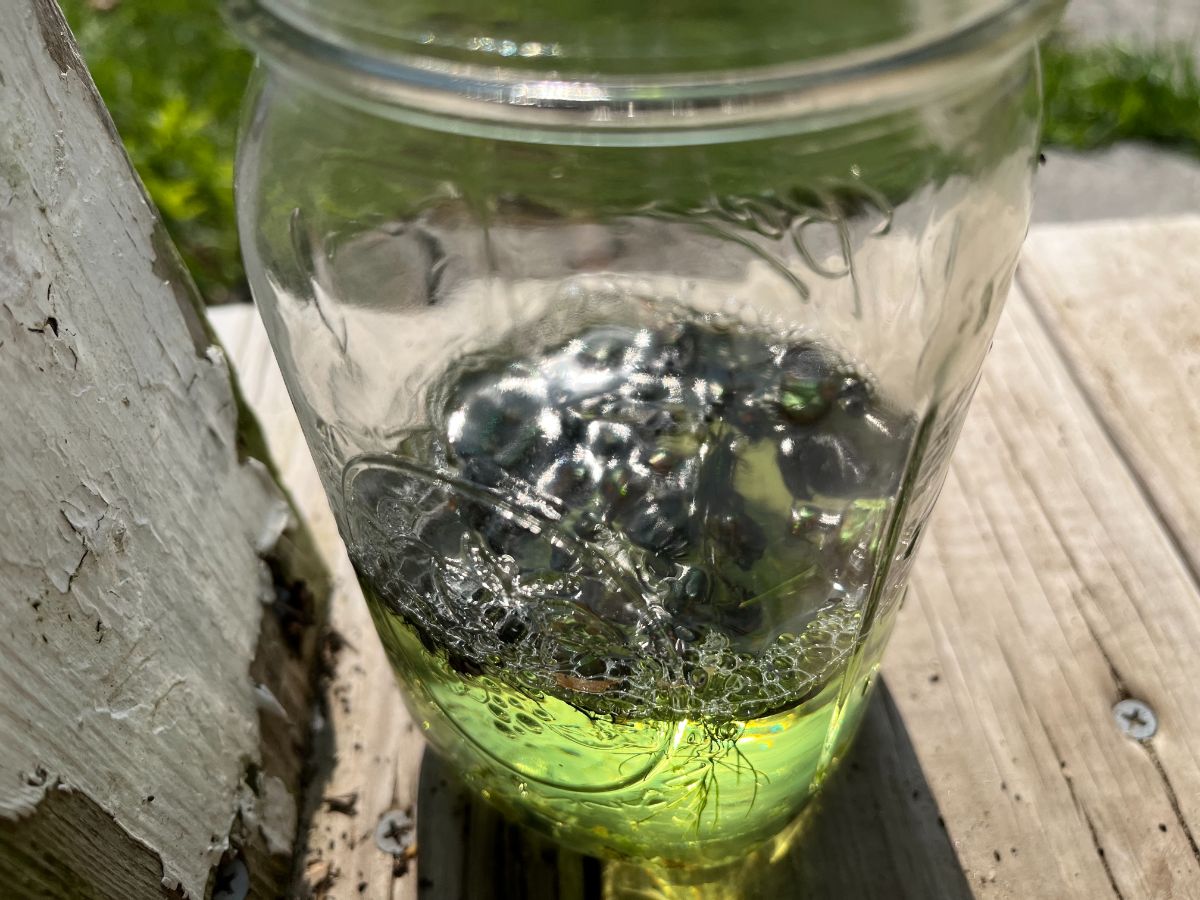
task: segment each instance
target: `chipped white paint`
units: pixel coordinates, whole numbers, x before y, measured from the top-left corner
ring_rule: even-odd
[[[239,462],[235,448],[236,406],[223,354],[207,345],[170,249],[155,237],[156,223],[51,1],[11,0],[0,17],[0,660],[0,818],[30,814],[45,791],[57,783],[85,793],[162,859],[163,881],[199,898],[239,807],[242,770],[258,755],[258,696],[248,675],[262,614],[260,550],[270,547],[286,522],[286,506],[261,464]],[[295,806],[282,783],[268,781],[257,818],[271,846],[287,851],[295,825]]]

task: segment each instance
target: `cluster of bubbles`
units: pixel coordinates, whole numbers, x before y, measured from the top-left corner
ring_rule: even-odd
[[[550,692],[581,708],[624,717],[697,715],[742,718],[794,704],[821,687],[853,648],[864,594],[874,576],[878,539],[908,451],[913,419],[889,407],[868,380],[827,347],[810,340],[773,342],[760,333],[693,319],[653,329],[599,324],[546,351],[519,359],[467,361],[442,388],[434,466],[418,466],[394,456],[360,459],[348,468],[346,483],[352,554],[369,589],[464,676],[497,675],[527,692]]]

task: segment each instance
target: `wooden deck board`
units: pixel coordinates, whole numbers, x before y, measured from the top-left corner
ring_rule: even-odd
[[[1200,596],[1194,575],[1200,555],[1200,317],[1192,313],[1200,219],[1138,225],[1035,228],[1013,293],[914,575],[912,589],[884,663],[886,687],[871,706],[860,742],[788,854],[770,866],[758,858],[726,876],[734,896],[1084,898],[1185,898],[1200,895],[1200,857],[1194,840],[1200,799],[1200,685]],[[398,698],[256,317],[247,310],[227,310],[214,317],[286,478],[342,581],[333,626],[345,639],[327,686],[333,764],[322,791],[326,797],[357,796],[352,815],[325,804],[313,818],[307,882],[315,894],[334,897],[529,898],[598,896],[593,865],[514,830],[466,798],[428,760],[417,790],[423,745]],[[420,800],[419,857],[404,867],[378,849],[371,834],[381,814]],[[1159,714],[1159,732],[1145,745],[1121,734],[1111,706],[1127,695],[1143,699]],[[609,897],[636,896],[640,877],[619,867],[606,873]],[[490,880],[462,871],[502,860]]]
[[[1143,482],[1148,501],[1157,509],[1194,571],[1200,571],[1200,214],[1163,221],[1106,222],[1086,227],[1044,226],[1026,248],[1020,274],[1021,285],[1091,401],[1092,410]]]
[[[935,718],[959,723],[950,741],[927,733],[915,724],[929,717],[928,699],[897,693],[900,707],[969,879],[980,896],[1187,897],[1200,878],[1189,835],[1173,810],[1172,789],[1159,771],[1168,746],[1195,746],[1195,725],[1177,713],[1197,706],[1198,663],[1184,649],[1200,640],[1200,603],[1186,567],[1137,485],[1020,293],[1013,293],[914,577],[912,602],[938,637],[936,652],[948,671],[953,700]],[[1130,740],[1116,726],[1111,707],[1128,694],[1146,700],[1160,715],[1160,732],[1148,746]],[[906,617],[884,667],[894,686],[917,666],[905,637],[912,618]],[[1023,854],[1017,865],[996,864],[994,852],[1008,846]],[[1179,767],[1174,779],[1197,784],[1195,764]]]

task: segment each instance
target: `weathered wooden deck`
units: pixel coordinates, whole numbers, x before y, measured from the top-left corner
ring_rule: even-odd
[[[884,666],[885,678],[851,759],[805,820],[790,854],[773,862],[757,859],[722,877],[732,898],[861,898],[1200,898],[1200,413],[1200,216],[1177,219],[1034,229]],[[304,879],[316,896],[464,900],[649,896],[635,871],[601,868],[510,827],[451,786],[405,712],[350,570],[263,332],[251,309],[224,308],[211,314],[291,489],[340,581],[331,624],[339,636],[327,685],[329,766],[319,774],[322,802],[312,818]],[[1113,706],[1131,697],[1145,704],[1123,719]],[[379,822],[391,812],[391,839],[376,840]]]

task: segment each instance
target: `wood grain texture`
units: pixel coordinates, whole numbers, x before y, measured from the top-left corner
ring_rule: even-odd
[[[1196,484],[1200,482],[1195,395],[1194,319],[1187,319],[1188,246],[1195,246],[1195,223],[1178,221],[1140,242],[1105,237],[1106,226],[1033,231],[1021,280],[1036,297],[1037,313],[1019,289],[1013,292],[915,571],[910,593],[884,664],[886,688],[874,700],[856,748],[813,812],[798,827],[794,846],[773,863],[752,857],[739,872],[725,872],[718,896],[1078,898],[1188,898],[1200,896],[1200,855],[1196,847],[1200,738],[1200,593],[1194,580]],[[576,858],[539,854],[536,839],[514,834],[464,797],[444,774],[427,762],[421,796],[419,879],[427,898],[595,897],[597,875]],[[1112,286],[1126,269],[1177,288],[1129,312],[1141,342],[1105,330],[1134,299],[1092,281],[1073,305],[1069,291],[1082,282],[1069,257],[1087,252],[1105,257]],[[1118,727],[1111,707],[1129,695],[1145,700],[1159,715],[1159,732],[1145,744],[1130,740]],[[396,716],[395,694],[382,680],[337,727],[357,728]],[[343,785],[403,782],[403,765],[388,755],[345,770]],[[644,875],[613,868],[606,874],[609,898],[655,895]],[[330,896],[388,896],[396,881],[368,878]],[[492,881],[470,883],[462,865],[491,858]],[[262,336],[240,348],[248,365],[263,365],[268,352]],[[344,869],[352,855],[336,845],[331,858]],[[278,404],[281,391],[254,401]],[[303,448],[292,421],[293,447]]]
[[[1019,290],[1012,293],[913,581],[913,592],[885,667],[964,868],[980,897],[1194,897],[1200,878],[1191,819],[1178,808],[1181,797],[1195,797],[1200,781],[1193,751],[1200,737],[1192,712],[1200,708],[1200,666],[1191,650],[1200,640],[1200,597],[1184,563],[1122,460]],[[1160,733],[1144,745],[1126,738],[1115,724],[1111,706],[1130,694],[1146,701],[1159,712]],[[935,685],[918,676],[915,661],[934,659],[941,676]]]
[[[1091,409],[1142,482],[1149,502],[1157,509],[1194,571],[1200,571],[1200,400],[1200,197],[1195,198],[1197,214],[1174,219],[1100,223],[1081,228],[1044,226],[1027,249],[1020,274],[1021,285],[1091,401]]]
[[[6,896],[21,898],[70,897],[80,900],[122,900],[162,879],[162,864],[159,856],[147,846],[120,831],[113,818],[83,793],[54,784],[39,802],[38,815],[18,821],[0,819],[0,835],[5,855],[11,862],[4,866]],[[163,892],[170,897],[181,897],[180,891]]]
[[[53,0],[12,0],[0,15],[0,495],[0,818],[0,893],[24,897],[202,897],[218,881],[217,863],[236,851],[259,895],[275,895],[289,872],[297,815],[296,791],[305,750],[318,609],[313,589],[292,566],[304,558],[302,535],[283,537],[292,513],[264,463],[244,455],[253,436],[239,425],[239,404],[224,356],[209,337],[188,277],[137,180]]]

